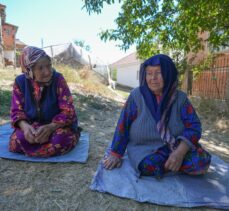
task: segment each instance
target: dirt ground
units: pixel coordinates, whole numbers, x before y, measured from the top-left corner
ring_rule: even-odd
[[[214,210],[205,208],[188,209],[162,206],[146,203],[139,203],[132,200],[125,199],[114,196],[93,191],[89,189],[90,184],[98,164],[102,157],[106,147],[111,140],[113,135],[116,123],[118,119],[122,104],[116,100],[110,100],[97,96],[97,97],[74,94],[79,117],[80,125],[84,130],[90,132],[90,147],[88,160],[86,164],[72,163],[39,163],[25,162],[2,159],[0,159],[0,210],[13,210],[17,211],[32,210],[84,210],[88,211],[111,210],[124,210],[126,211],[155,210]],[[203,140],[200,141],[211,152],[219,155],[225,160],[229,162],[229,140],[228,129],[224,130],[216,130],[216,127],[210,122],[204,122]]]

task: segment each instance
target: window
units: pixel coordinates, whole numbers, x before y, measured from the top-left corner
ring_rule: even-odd
[[[9,29],[5,29],[6,35],[10,36],[11,32],[11,30]]]

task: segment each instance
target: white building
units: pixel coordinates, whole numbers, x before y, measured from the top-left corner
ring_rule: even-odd
[[[110,65],[110,67],[112,70],[117,69],[117,84],[123,85],[126,86],[133,88],[139,86],[139,72],[140,68],[141,60],[137,58],[137,56],[136,52],[135,52],[121,59]]]

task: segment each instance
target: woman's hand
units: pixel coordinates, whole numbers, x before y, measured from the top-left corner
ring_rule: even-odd
[[[40,143],[41,144],[48,142],[49,138],[49,136],[50,136],[52,132],[48,126],[44,125],[42,126],[41,126],[36,130],[35,139],[36,143]]]
[[[175,172],[179,171],[180,168],[182,164],[184,157],[184,156],[175,150],[175,151],[172,152],[169,157],[165,164],[165,168],[166,170],[170,170]]]
[[[177,148],[177,149],[172,152],[169,157],[165,164],[165,166],[164,166],[166,170],[170,170],[175,172],[179,171],[180,168],[182,164],[184,158],[189,149],[189,147],[185,142],[181,142]]]
[[[51,123],[46,125],[41,126],[36,130],[35,139],[36,143],[38,143],[42,144],[48,142],[49,140],[50,135],[59,127],[59,125],[55,123]]]
[[[36,130],[30,125],[26,122],[26,121],[22,120],[18,123],[19,128],[24,132],[25,139],[31,144],[35,144],[36,143],[35,138]]]
[[[120,167],[122,163],[122,159],[115,156],[111,154],[110,154],[106,156],[105,156],[103,160],[104,169],[105,168],[110,170],[114,168],[118,168]]]

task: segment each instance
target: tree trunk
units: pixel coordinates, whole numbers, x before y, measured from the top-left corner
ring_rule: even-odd
[[[190,67],[187,67],[185,72],[184,81],[184,90],[189,96],[192,92],[192,75],[190,69]]]

